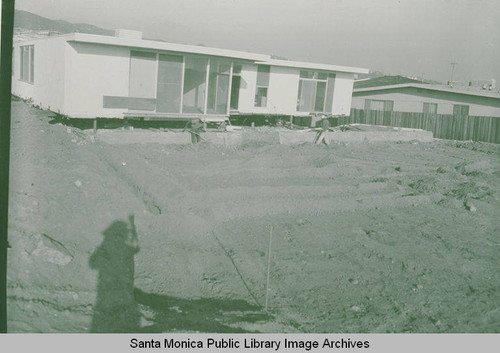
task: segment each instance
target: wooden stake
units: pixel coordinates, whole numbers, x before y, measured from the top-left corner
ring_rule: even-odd
[[[273,227],[271,224],[270,230],[270,234],[268,252],[268,257],[267,276],[266,291],[265,306],[265,310],[267,313],[268,309],[268,304],[269,288],[270,276],[271,256],[272,237],[273,231]]]

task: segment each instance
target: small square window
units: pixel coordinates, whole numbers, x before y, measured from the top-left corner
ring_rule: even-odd
[[[464,116],[469,114],[469,106],[467,105],[454,105],[453,108],[453,115],[457,115]]]
[[[423,107],[423,113],[426,114],[437,114],[437,104],[435,103],[430,103],[424,102]]]

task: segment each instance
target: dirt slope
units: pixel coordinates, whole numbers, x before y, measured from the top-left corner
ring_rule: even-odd
[[[236,147],[213,146],[208,144],[177,146],[150,144],[112,146],[99,141],[92,142],[90,133],[50,123],[49,114],[29,107],[22,102],[13,102],[11,185],[8,285],[9,332],[192,332],[500,332],[499,223],[497,219],[500,187],[499,147],[495,145],[441,141],[429,143],[339,144],[328,147],[311,145],[289,146],[259,144]],[[264,314],[267,250],[270,227],[274,227],[269,314]],[[134,215],[138,246],[125,239],[130,227],[128,215]]]

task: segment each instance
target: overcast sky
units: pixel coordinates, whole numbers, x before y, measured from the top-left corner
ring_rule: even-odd
[[[51,19],[60,19],[76,23],[87,23],[110,29],[125,28],[141,30],[145,37],[162,39],[179,43],[196,44],[276,55],[294,59],[342,65],[364,67],[389,74],[411,75],[445,82],[450,79],[451,62],[457,62],[454,79],[463,81],[494,78],[500,86],[500,0],[495,0],[16,0],[16,7]]]

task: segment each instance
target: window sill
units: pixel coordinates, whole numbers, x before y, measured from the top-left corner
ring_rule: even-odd
[[[19,79],[19,81],[25,83],[29,84],[34,85],[34,82],[27,81],[25,80]]]

